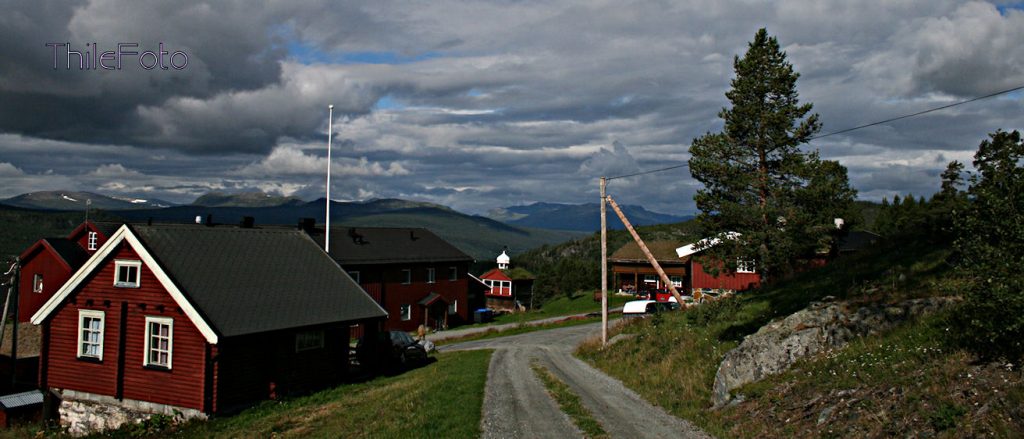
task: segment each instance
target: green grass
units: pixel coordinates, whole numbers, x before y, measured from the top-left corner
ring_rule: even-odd
[[[571,389],[548,370],[534,361],[530,366],[544,385],[547,391],[558,404],[561,409],[583,433],[585,437],[594,439],[610,437],[600,424],[586,408],[578,397]]]
[[[278,402],[268,401],[230,417],[216,418],[206,422],[192,422],[171,430],[151,431],[147,434],[138,428],[126,428],[105,436],[123,437],[234,438],[266,437],[289,438],[412,438],[416,437],[479,438],[484,389],[491,350],[476,350],[437,354],[435,363],[394,376],[378,378],[364,383],[343,385],[307,396]],[[24,428],[6,432],[14,437],[34,437],[38,428]]]
[[[710,396],[715,373],[725,353],[738,345],[742,339],[773,319],[785,316],[806,307],[810,302],[829,295],[857,301],[891,300],[950,293],[949,287],[956,284],[948,278],[949,267],[945,262],[949,250],[925,244],[904,244],[880,247],[873,251],[841,259],[828,266],[801,274],[763,289],[679,313],[662,314],[655,318],[631,322],[615,331],[638,334],[630,343],[620,343],[603,350],[597,340],[588,341],[577,351],[580,357],[622,381],[649,401],[665,408],[671,413],[690,420],[712,434],[731,437],[730,425],[716,412],[710,410]],[[778,420],[769,426],[773,428],[785,423]]]
[[[496,317],[492,322],[462,326],[458,329],[477,327],[482,327],[512,323],[524,323],[547,318],[595,312],[601,311],[601,301],[593,301],[593,293],[581,294],[571,297],[564,296],[553,299],[544,304],[542,308],[530,311],[504,314]],[[609,309],[621,306],[626,302],[633,299],[628,297],[609,294]]]
[[[551,323],[535,325],[522,325],[500,331],[496,329],[490,329],[486,331],[455,338],[451,338],[437,341],[435,344],[439,346],[443,345],[509,336],[544,330],[566,327],[582,325],[601,321],[600,317],[587,317],[589,318],[569,319]]]

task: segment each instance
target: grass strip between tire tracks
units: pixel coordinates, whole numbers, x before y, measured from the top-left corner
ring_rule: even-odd
[[[570,388],[547,369],[533,361],[530,366],[544,385],[548,393],[555,399],[562,411],[568,415],[572,421],[583,433],[585,437],[594,439],[610,437],[601,425],[583,405],[580,399]]]

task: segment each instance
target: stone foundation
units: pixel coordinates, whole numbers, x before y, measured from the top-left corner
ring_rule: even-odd
[[[109,396],[69,390],[57,391],[61,399],[59,410],[60,423],[72,436],[81,436],[92,433],[119,428],[128,423],[138,423],[150,418],[154,414],[173,416],[175,423],[195,419],[206,419],[207,415],[198,410],[130,399],[118,400]]]

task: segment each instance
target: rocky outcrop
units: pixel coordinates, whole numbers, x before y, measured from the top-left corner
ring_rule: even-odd
[[[195,409],[176,407],[162,404],[126,399],[119,400],[108,396],[68,390],[60,391],[60,400],[59,413],[61,426],[72,436],[76,437],[119,428],[125,424],[142,422],[156,414],[173,417],[172,422],[178,423],[192,419],[206,419],[207,415]]]
[[[938,297],[909,300],[893,304],[877,304],[861,305],[848,302],[836,302],[830,295],[821,302],[814,302],[810,306],[787,317],[764,326],[755,333],[746,337],[740,345],[727,353],[716,374],[712,398],[712,402],[716,408],[727,404],[732,398],[731,391],[741,386],[784,371],[800,358],[843,346],[854,338],[888,330],[909,319],[935,312],[959,301],[959,297]]]

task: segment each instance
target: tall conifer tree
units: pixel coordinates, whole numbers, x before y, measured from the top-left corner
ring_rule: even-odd
[[[735,76],[726,95],[732,108],[723,108],[718,115],[724,120],[723,132],[706,134],[692,142],[690,164],[691,174],[705,186],[694,197],[700,212],[699,220],[705,232],[713,236],[724,236],[731,231],[741,233],[737,239],[729,239],[707,250],[706,254],[724,262],[726,271],[732,271],[739,260],[753,261],[767,280],[789,274],[798,259],[812,255],[832,233],[832,216],[841,217],[849,212],[856,192],[849,186],[845,168],[837,163],[819,159],[817,152],[805,153],[799,148],[821,129],[817,114],[809,114],[813,105],[799,103],[796,84],[799,74],[794,71],[776,39],[760,28],[743,57],[734,58]]]

